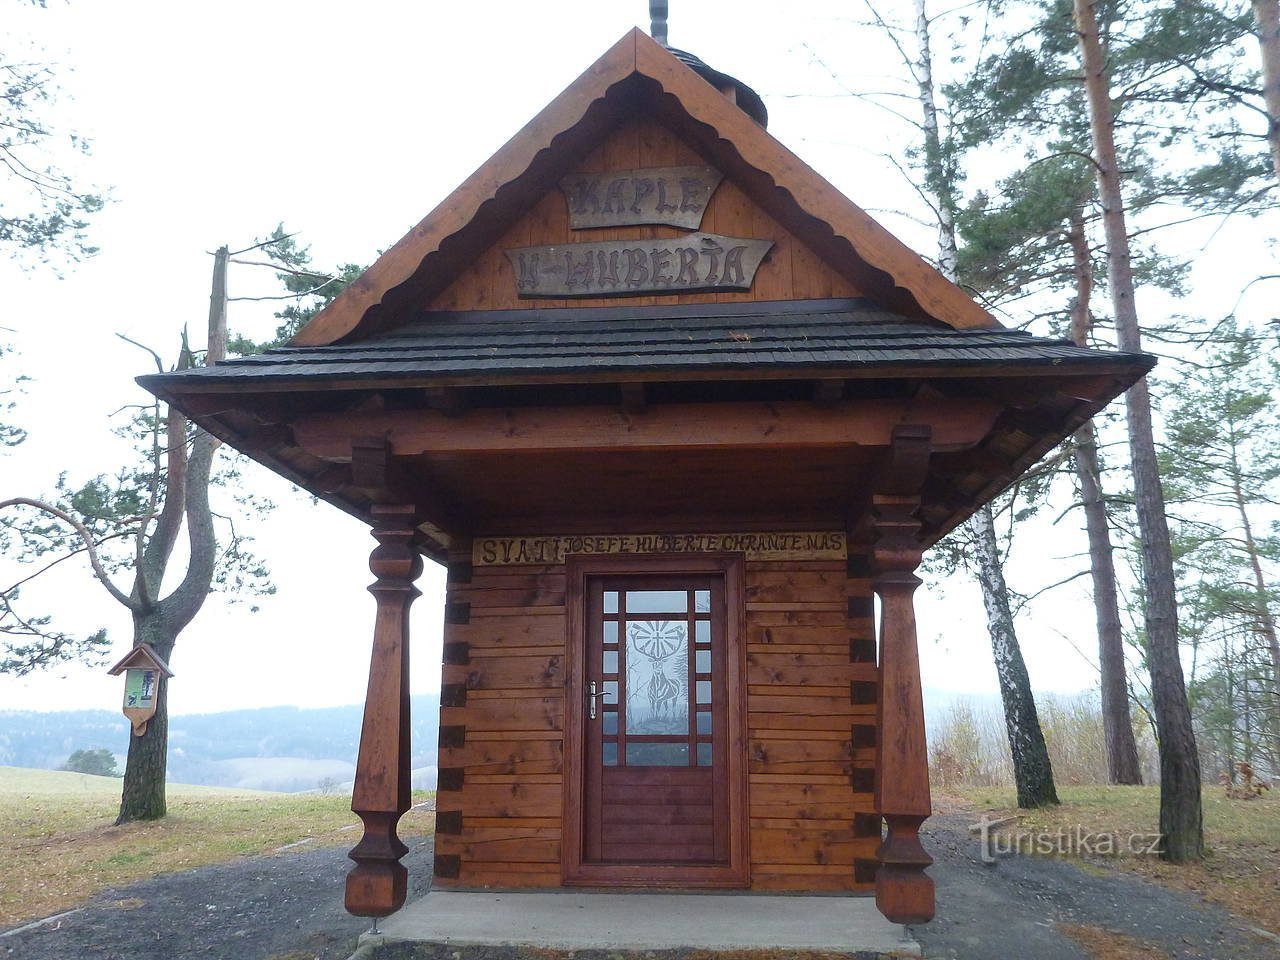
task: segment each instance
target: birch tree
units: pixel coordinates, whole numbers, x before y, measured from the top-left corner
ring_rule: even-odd
[[[1070,295],[1066,328],[1076,345],[1087,346],[1093,326],[1092,297],[1095,284],[1094,260],[1088,229],[1094,198],[1091,171],[1079,156],[1065,152],[1030,166],[1001,181],[995,196],[983,192],[961,211],[958,221],[965,243],[960,253],[960,271],[969,283],[993,299]],[[1118,784],[1141,784],[1141,771],[1130,711],[1124,640],[1108,508],[1104,493],[1097,427],[1090,419],[1073,436],[1071,451],[1079,498],[1085,521],[1098,641],[1101,702],[1109,781]]]
[[[1051,764],[1038,717],[1035,701],[1017,633],[991,506],[984,503],[966,525],[972,562],[981,591],[1005,715],[1006,733],[1013,763],[1019,807],[1029,808],[1058,803]],[[958,197],[954,157],[941,134],[933,74],[930,23],[925,0],[914,0],[915,34],[918,57],[912,69],[922,113],[923,163],[924,181],[938,219],[938,264],[943,276],[956,283],[958,254],[955,223]]]

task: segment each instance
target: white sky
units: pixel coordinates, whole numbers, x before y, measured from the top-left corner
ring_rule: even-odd
[[[205,326],[212,248],[246,246],[282,221],[312,247],[317,266],[373,261],[632,25],[648,26],[644,0],[561,0],[555,5],[477,0],[470,3],[227,1],[211,6],[123,0],[112,4],[51,2],[48,10],[6,9],[6,28],[32,34],[63,67],[59,119],[95,141],[84,176],[111,188],[113,201],[95,221],[93,239],[103,253],[55,278],[47,268],[27,273],[0,263],[0,319],[31,382],[16,417],[31,439],[0,459],[0,496],[40,494],[65,470],[76,484],[123,461],[122,443],[110,434],[110,412],[146,397],[131,378],[148,370],[148,357],[114,337],[122,332],[171,356],[182,324],[199,340]],[[359,702],[364,696],[373,604],[365,591],[370,540],[363,526],[323,503],[315,507],[266,470],[251,465],[245,480],[277,503],[275,510],[253,522],[257,550],[270,560],[278,590],[254,615],[215,594],[175,649],[171,710],[185,714],[284,703],[314,706]],[[883,153],[904,157],[912,131],[886,113],[844,97],[814,52],[855,89],[883,89],[900,68],[881,42],[856,30],[836,1],[706,3],[672,2],[671,42],[756,87],[770,108],[770,131],[873,214],[918,203]],[[918,595],[925,685],[940,690],[986,692],[996,685],[977,587],[960,580]],[[1087,652],[1096,645],[1085,580],[1041,602],[1020,632],[1036,688],[1077,691],[1095,682]],[[77,666],[25,679],[0,678],[0,709],[112,708],[119,702],[119,680]],[[79,567],[24,595],[66,627],[109,627],[115,657],[129,649],[130,620]],[[444,571],[429,566],[413,616],[413,691],[437,690]],[[1071,520],[1068,531],[1033,530],[1008,575],[1023,590],[1060,578],[1084,543]],[[1263,236],[1245,229],[1216,238],[1196,269],[1206,276],[1239,276],[1239,244]],[[262,338],[275,328],[268,306],[232,303],[230,327]],[[884,222],[918,250],[932,250],[934,233],[903,217],[883,215]],[[232,267],[231,295],[273,292],[269,273]]]

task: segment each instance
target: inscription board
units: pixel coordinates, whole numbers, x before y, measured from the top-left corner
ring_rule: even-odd
[[[687,229],[698,229],[710,199],[724,177],[719,171],[709,166],[670,167],[573,174],[561,180],[560,187],[568,203],[570,228],[578,229],[647,224],[669,225]]]
[[[495,566],[529,564],[558,565],[571,555],[671,554],[714,552],[742,552],[748,560],[845,560],[847,555],[846,536],[841,532],[781,532],[777,533],[651,534],[481,538],[474,541],[472,563],[476,566]]]
[[[636,240],[525,247],[505,251],[515,273],[520,298],[563,298],[645,294],[670,294],[723,290],[749,290],[759,265],[774,243],[770,240],[729,237],[706,233],[696,233],[681,237],[661,240]]]

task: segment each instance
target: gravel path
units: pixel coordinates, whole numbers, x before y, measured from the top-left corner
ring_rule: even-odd
[[[343,881],[349,865],[344,848],[326,848],[247,860],[160,877],[106,892],[57,920],[17,932],[0,933],[0,960],[347,960],[368,923],[346,914],[342,906]],[[936,862],[931,871],[938,885],[939,918],[913,931],[931,960],[1090,960],[1087,952],[1053,928],[1054,922],[1071,922],[1116,931],[1157,946],[1171,960],[1277,960],[1280,945],[1260,939],[1219,908],[1101,865],[1083,869],[1067,861],[1011,856],[990,867],[979,860],[978,841],[968,833],[966,815],[944,814],[929,820],[925,842]],[[499,948],[447,948],[383,951],[387,960],[413,957],[427,960],[548,960],[549,952]],[[432,846],[427,838],[410,838],[409,866],[412,898],[428,888]]]
[[[1055,921],[1098,927],[1146,942],[1162,950],[1172,960],[1278,960],[1280,944],[1263,940],[1226,912],[1191,895],[1163,888],[1103,863],[1090,863],[1086,870],[1069,861],[1014,855],[1000,858],[994,866],[982,863],[978,839],[967,830],[974,818],[964,814],[944,814],[925,822],[924,844],[936,861],[930,872],[937,884],[938,916],[932,923],[912,929],[928,957],[961,960],[1089,960],[1089,953],[1052,927]]]
[[[348,915],[343,908],[344,879],[351,862],[346,857],[347,847],[331,847],[246,860],[159,877],[103,892],[81,908],[49,923],[20,932],[0,933],[0,960],[275,960],[345,960],[355,949],[358,936],[370,927],[368,921]],[[411,874],[411,897],[423,889],[431,874],[431,845],[428,838],[405,838],[411,851],[404,861]]]

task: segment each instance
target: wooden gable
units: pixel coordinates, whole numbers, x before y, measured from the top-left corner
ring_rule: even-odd
[[[864,296],[855,279],[841,273],[799,237],[775,220],[736,183],[726,179],[714,192],[698,229],[723,236],[770,239],[774,244],[757,271],[750,290],[601,298],[521,298],[507,249],[608,240],[658,241],[679,239],[689,232],[672,226],[646,225],[571,230],[565,195],[555,186],[440,293],[421,305],[432,310],[477,310],[589,306],[640,305],[762,301]],[[706,163],[695,148],[655,117],[645,117],[623,124],[574,167],[574,172],[588,173]]]
[[[570,230],[565,199],[555,184],[568,173],[692,163],[710,164],[725,176],[703,218],[702,229],[724,235],[773,240],[774,245],[749,291],[610,298],[609,303],[646,304],[864,296],[904,316],[935,320],[957,329],[986,329],[999,326],[987,312],[790,152],[720,92],[642,32],[633,29],[472,176],[296,335],[294,346],[315,346],[355,340],[399,326],[423,309],[499,309],[516,307],[599,306],[603,300],[520,299],[505,251],[525,245],[577,243],[585,239],[664,239],[680,234],[676,228],[657,226]]]

